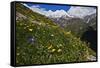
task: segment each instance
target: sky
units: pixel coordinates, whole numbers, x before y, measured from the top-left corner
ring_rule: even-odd
[[[44,9],[48,11],[49,10],[55,11],[58,10],[63,10],[68,11],[69,10],[71,6],[67,5],[55,5],[51,4],[53,5],[49,4],[39,4],[27,3],[27,5],[31,7],[36,6],[39,8],[46,8]]]
[[[39,13],[48,17],[56,17],[54,18],[59,17],[66,16],[66,15],[70,17],[76,17],[83,18],[88,15],[90,15],[96,13],[96,8],[95,7],[91,7],[77,6],[67,5],[63,4],[65,5],[61,5],[47,4],[41,4],[27,3],[23,3],[23,5],[29,8],[33,11]]]

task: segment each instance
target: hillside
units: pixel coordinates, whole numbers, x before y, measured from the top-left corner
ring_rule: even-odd
[[[94,61],[95,59],[93,60],[89,57],[94,56],[95,56],[95,52],[93,52],[89,47],[88,49],[88,44],[79,40],[81,39],[76,37],[70,32],[72,31],[66,31],[58,25],[53,22],[53,21],[46,17],[42,15],[32,11],[28,8],[22,5],[23,4],[16,3],[16,49],[16,61],[17,65],[21,65],[38,64],[42,64],[59,63],[75,62],[86,61]]]
[[[92,28],[96,30],[96,26],[97,28],[96,23],[96,17],[91,19],[89,18],[91,17],[87,16],[83,19],[75,17],[77,18],[72,18],[68,17],[70,18],[67,17],[55,18],[49,18],[51,19],[57,24],[61,27],[65,29],[66,31],[70,30],[75,36],[80,37],[81,37],[84,32],[87,31],[89,26],[94,27]],[[88,19],[89,19],[89,23],[86,23]]]

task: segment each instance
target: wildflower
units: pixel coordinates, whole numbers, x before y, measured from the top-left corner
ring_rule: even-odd
[[[57,52],[61,52],[63,50],[59,49],[58,50]]]
[[[45,32],[44,30],[43,32]]]
[[[32,44],[34,44],[35,40],[36,39],[32,36],[28,37],[28,42]]]
[[[26,25],[28,24],[23,24]]]
[[[62,46],[62,44],[59,44],[59,46]]]
[[[30,26],[25,26],[28,27]]]
[[[52,49],[52,53],[53,52],[57,49]]]
[[[33,29],[29,29],[29,31],[33,31]]]
[[[52,48],[52,45],[51,45],[47,48],[50,49]]]
[[[69,31],[64,34],[69,34],[67,35],[71,34],[71,31]]]
[[[23,53],[24,56],[26,53]]]
[[[21,26],[24,24],[20,23],[20,27]]]
[[[52,33],[51,36],[54,36]]]
[[[15,62],[19,63],[18,60]]]
[[[17,55],[20,55],[18,52]]]
[[[39,23],[39,25],[42,25],[42,23]]]
[[[75,40],[78,38],[74,37]]]
[[[39,29],[40,29],[40,27],[36,28]]]
[[[61,45],[63,44],[61,44],[57,45],[58,48],[63,46]]]
[[[73,47],[75,46],[74,44]]]
[[[23,28],[26,29],[26,27]]]
[[[17,49],[20,49],[20,47],[17,47]]]

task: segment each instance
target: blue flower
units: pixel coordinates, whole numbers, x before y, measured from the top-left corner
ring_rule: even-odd
[[[35,40],[34,36],[30,36],[28,37],[28,41],[30,44],[34,44]]]

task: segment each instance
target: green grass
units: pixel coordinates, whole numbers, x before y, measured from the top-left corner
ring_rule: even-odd
[[[62,28],[55,24],[49,19],[44,16],[41,15],[31,11],[32,10],[27,9],[23,6],[21,4],[17,4],[17,12],[22,13],[28,18],[26,19],[21,19],[21,18],[17,20],[16,25],[16,61],[17,65],[34,64],[41,64],[58,63],[62,63],[73,62],[88,61],[87,57],[89,57],[91,55],[95,55],[95,53],[89,48],[88,48],[86,43],[79,40],[81,39],[76,37],[70,32],[72,31],[66,31]],[[33,42],[29,42],[29,37],[31,37],[35,40]],[[26,14],[26,12],[28,12],[28,10],[32,13]]]

